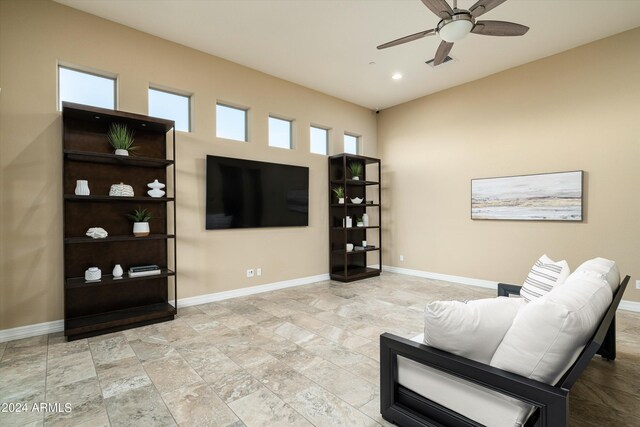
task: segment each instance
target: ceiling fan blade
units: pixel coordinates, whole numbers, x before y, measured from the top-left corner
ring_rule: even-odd
[[[442,41],[439,46],[436,53],[433,64],[435,66],[442,64],[450,52],[454,44],[455,43],[445,42],[447,41]]]
[[[454,11],[445,0],[422,0],[423,4],[428,8],[435,14],[442,19],[449,18],[454,15]]]
[[[377,46],[377,49],[383,49],[395,46],[412,41],[422,38],[426,36],[435,34],[435,29],[430,29],[421,32],[410,35],[388,42],[381,45]]]
[[[475,34],[494,36],[523,36],[529,29],[529,27],[515,23],[500,21],[493,21],[486,20],[482,21],[477,21],[471,32]]]
[[[474,4],[469,10],[474,18],[476,18],[498,6],[507,0],[480,0]]]

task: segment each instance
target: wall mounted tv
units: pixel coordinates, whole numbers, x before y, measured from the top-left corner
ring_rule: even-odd
[[[308,226],[308,218],[309,168],[304,167],[207,155],[206,171],[206,230],[219,229],[273,227]]]

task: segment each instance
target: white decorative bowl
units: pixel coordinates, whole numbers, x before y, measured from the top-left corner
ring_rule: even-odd
[[[111,185],[109,193],[109,196],[124,197],[134,197],[134,192],[132,186],[126,184],[122,183]]]
[[[362,203],[363,199],[359,197],[354,197],[356,198],[350,198],[351,202],[354,204],[358,204]]]

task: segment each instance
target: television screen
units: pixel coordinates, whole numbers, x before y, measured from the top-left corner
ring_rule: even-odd
[[[308,187],[309,168],[304,167],[207,155],[206,178],[206,229],[250,228],[265,227],[308,226]]]

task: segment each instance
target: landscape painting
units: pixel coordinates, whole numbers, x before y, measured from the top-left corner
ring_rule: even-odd
[[[471,180],[471,219],[554,221],[583,221],[583,171],[553,173],[493,178],[475,179]]]

